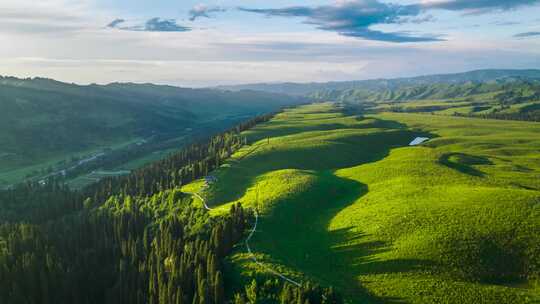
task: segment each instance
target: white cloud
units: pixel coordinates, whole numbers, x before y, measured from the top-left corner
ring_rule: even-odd
[[[35,34],[70,32],[79,31],[89,27],[95,27],[103,18],[104,14],[96,10],[90,1],[51,0],[29,1],[2,0],[0,3],[0,26],[2,33]]]
[[[534,39],[501,41],[500,39],[468,36],[460,32],[451,33],[448,37],[449,41],[418,45],[391,45],[382,42],[362,41],[325,31],[295,32],[285,28],[282,32],[258,33],[237,31],[229,32],[227,28],[213,29],[196,29],[183,33],[115,31],[106,29],[108,23],[118,17],[108,12],[100,11],[89,1],[50,0],[33,2],[28,1],[0,0],[0,74],[26,77],[41,76],[82,83],[123,81],[152,82],[191,86],[200,86],[261,81],[321,81],[392,77],[445,72],[456,72],[470,69],[491,67],[526,68],[540,68],[540,42]]]
[[[80,83],[106,83],[120,80],[134,82],[146,82],[150,79],[157,83],[175,84],[187,86],[205,86],[217,84],[234,84],[246,82],[246,79],[257,79],[257,81],[272,82],[278,79],[282,81],[304,81],[306,77],[315,81],[325,81],[330,77],[334,79],[348,79],[359,74],[368,63],[363,61],[343,63],[327,62],[294,62],[272,61],[267,62],[253,61],[163,61],[141,60],[76,60],[54,59],[31,57],[33,58],[18,58],[7,60],[0,60],[3,67],[13,71],[14,75],[21,77],[28,77],[39,75],[66,81],[71,81],[74,74],[84,69],[85,74],[78,74],[76,81]]]

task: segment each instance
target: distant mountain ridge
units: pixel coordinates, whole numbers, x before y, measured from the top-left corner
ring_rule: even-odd
[[[448,84],[457,84],[469,82],[489,82],[504,79],[508,80],[515,79],[540,79],[540,70],[536,69],[516,70],[518,69],[486,69],[482,70],[476,70],[462,73],[444,74],[429,75],[412,77],[389,79],[375,79],[337,82],[315,83],[260,83],[231,86],[220,86],[219,89],[235,91],[246,90],[251,90],[292,95],[304,96],[323,91],[359,89],[372,90],[393,90],[409,86],[427,85],[443,83]]]
[[[0,159],[0,167],[4,169],[19,163],[28,163],[45,159],[137,138],[144,138],[158,134],[177,134],[188,128],[195,128],[201,125],[227,121],[274,111],[283,106],[294,105],[304,99],[270,93],[246,91],[238,92],[227,92],[209,89],[191,89],[152,84],[114,83],[106,85],[80,85],[61,82],[45,78],[32,78],[0,77],[0,155],[11,155],[11,160],[6,157]]]
[[[540,79],[508,78],[501,78],[501,79],[485,82],[469,81],[461,83],[443,83],[410,85],[388,89],[383,89],[373,90],[358,88],[354,89],[318,91],[310,95],[313,99],[323,101],[354,102],[400,102],[410,100],[441,100],[457,98],[468,98],[472,96],[483,94],[491,94],[490,98],[494,98],[501,103],[509,104],[540,100]]]

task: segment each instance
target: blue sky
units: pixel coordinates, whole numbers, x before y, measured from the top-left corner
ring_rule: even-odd
[[[109,0],[1,0],[0,6],[0,74],[24,77],[41,76],[77,83],[104,83],[116,81],[152,82],[186,86],[207,86],[236,83],[293,81],[300,82],[402,77],[425,74],[455,72],[484,68],[540,68],[540,0],[417,0],[387,1],[380,0],[290,1],[233,1]]]

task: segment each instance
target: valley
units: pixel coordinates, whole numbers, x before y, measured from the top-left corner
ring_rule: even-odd
[[[301,103],[306,99],[259,92],[224,92],[206,89],[191,89],[147,84],[117,83],[106,85],[75,85],[42,78],[22,79],[11,77],[0,77],[0,189],[7,188],[23,181],[42,181],[50,177],[63,178],[75,188],[83,188],[96,178],[84,178],[96,170],[105,170],[110,172],[132,170],[165,157],[170,153],[184,146],[223,131],[254,116],[277,110],[286,105]]]

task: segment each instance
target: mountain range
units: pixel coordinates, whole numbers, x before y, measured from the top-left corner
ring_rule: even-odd
[[[277,110],[281,107],[301,102],[305,99],[271,93],[247,91],[235,92],[227,92],[209,89],[193,89],[151,84],[115,83],[104,85],[79,85],[66,83],[44,78],[33,78],[23,79],[12,77],[0,77],[0,162],[2,169],[45,160],[59,156],[110,145],[117,143],[164,133],[178,133],[188,128],[195,128],[200,125],[222,122],[240,117],[248,117]]]
[[[484,69],[461,73],[449,74],[429,75],[405,78],[385,79],[376,79],[336,82],[314,83],[260,83],[230,86],[220,86],[219,89],[232,91],[251,90],[292,95],[309,95],[316,92],[327,91],[340,90],[361,89],[373,91],[378,90],[393,90],[405,87],[445,83],[446,84],[460,84],[468,82],[487,82],[504,79],[508,80],[515,79],[540,79],[540,70],[532,69],[525,70],[507,69]]]

